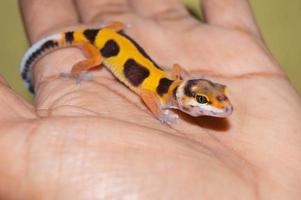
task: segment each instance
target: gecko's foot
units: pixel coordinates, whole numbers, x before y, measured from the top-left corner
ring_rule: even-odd
[[[83,71],[81,72],[77,75],[75,76],[71,73],[61,73],[60,75],[61,77],[70,78],[75,78],[76,80],[76,84],[80,84],[80,83],[82,80],[87,81],[93,80],[93,75],[90,73],[86,71]]]
[[[159,120],[162,122],[160,123],[165,123],[171,125],[171,124],[175,124],[177,121],[179,117],[179,116],[172,111],[170,110],[164,110],[162,114],[160,115]]]
[[[82,80],[86,81],[90,81],[94,79],[93,78],[92,74],[86,71],[83,71],[79,73],[76,78],[76,83],[79,84]]]

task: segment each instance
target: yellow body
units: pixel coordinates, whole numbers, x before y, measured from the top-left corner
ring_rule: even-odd
[[[140,94],[141,90],[147,90],[153,92],[160,101],[162,103],[166,102],[170,97],[172,91],[176,85],[175,84],[170,87],[168,92],[162,96],[158,95],[156,90],[158,86],[159,82],[162,78],[166,78],[171,80],[171,76],[161,69],[160,69],[154,65],[153,61],[143,55],[132,41],[115,31],[108,28],[100,29],[95,38],[93,45],[99,50],[103,48],[107,41],[113,40],[119,45],[120,49],[119,53],[115,56],[108,58],[103,58],[103,64],[121,81],[132,90],[138,94]],[[131,58],[135,60],[135,61],[149,70],[150,74],[139,86],[135,86],[130,83],[124,75],[124,65],[126,61]],[[81,30],[73,33],[75,43],[89,42],[89,40],[84,34],[85,30]]]
[[[120,46],[120,52],[118,55],[104,60],[105,65],[121,80],[129,87],[133,90],[139,92],[139,89],[146,89],[155,92],[157,84],[161,78],[165,77],[169,79],[167,73],[155,67],[153,63],[139,52],[132,42],[115,32],[109,29],[103,29],[96,38],[95,44],[98,49],[101,49],[106,41],[110,39],[114,39]],[[147,77],[139,87],[135,87],[130,84],[126,79],[123,74],[123,70],[124,64],[128,58],[133,58],[139,63],[145,67],[150,71],[150,76]]]

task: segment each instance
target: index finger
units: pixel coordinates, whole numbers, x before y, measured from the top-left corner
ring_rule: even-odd
[[[75,6],[72,0],[20,0],[20,5],[23,16],[24,25],[31,43],[33,43],[50,34],[57,33],[79,24],[78,17]],[[73,63],[82,58],[81,53],[73,49],[67,49],[54,52],[44,57],[38,62],[35,65],[32,69],[28,69],[30,74],[30,82],[33,81],[36,92],[35,102],[38,108],[40,108],[44,101],[51,97],[53,91],[49,91],[46,87],[41,87],[46,85],[53,86],[53,77],[59,77],[59,74],[63,72],[69,72]],[[60,89],[65,89],[62,85]]]
[[[52,32],[62,28],[78,24],[78,17],[76,11],[75,6],[72,0],[51,0],[53,1],[45,0],[20,0],[21,12],[22,10],[24,25],[26,30],[29,38],[31,42],[38,40],[42,36],[49,32]]]

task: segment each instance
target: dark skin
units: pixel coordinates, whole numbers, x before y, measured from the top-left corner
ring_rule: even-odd
[[[125,31],[138,41],[156,61],[164,66],[167,71],[175,63],[179,63],[193,76],[200,74],[211,80],[227,85],[229,89],[229,96],[234,106],[233,115],[226,120],[211,118],[194,118],[181,114],[177,124],[170,126],[160,124],[146,108],[138,97],[113,78],[105,68],[93,73],[94,81],[84,81],[78,86],[73,79],[58,76],[62,72],[69,72],[73,64],[84,58],[81,52],[73,48],[59,50],[43,58],[34,68],[34,77],[37,92],[33,106],[16,95],[2,79],[0,90],[0,120],[1,124],[0,147],[0,199],[118,199],[214,199],[256,199],[299,199],[301,180],[301,123],[301,99],[289,82],[277,63],[266,48],[247,2],[243,0],[202,0],[205,22],[201,23],[192,18],[177,0],[164,0],[159,5],[150,0],[93,0],[89,1],[79,0],[20,0],[26,31],[31,42],[35,42],[45,35],[79,26],[80,21],[84,26],[103,20],[119,20],[132,25]]]

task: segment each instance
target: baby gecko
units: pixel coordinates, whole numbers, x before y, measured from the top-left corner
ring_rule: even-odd
[[[71,74],[74,78],[81,79],[83,73],[102,64],[108,68],[112,73],[117,78],[133,91],[141,97],[143,101],[152,113],[163,123],[174,124],[179,116],[170,110],[173,109],[178,109],[194,117],[204,115],[219,117],[227,117],[232,113],[233,107],[226,94],[226,86],[202,78],[194,79],[182,79],[183,72],[181,68],[178,64],[174,64],[170,74],[165,71],[149,57],[142,47],[137,44],[133,39],[124,33],[124,24],[120,22],[113,22],[103,27],[95,29],[83,29],[75,31],[64,32],[51,35],[35,43],[26,53],[21,62],[21,69],[22,77],[29,90],[34,94],[34,88],[31,76],[33,65],[42,57],[54,49],[71,46],[79,47],[86,55],[87,59],[77,63],[72,67]]]

